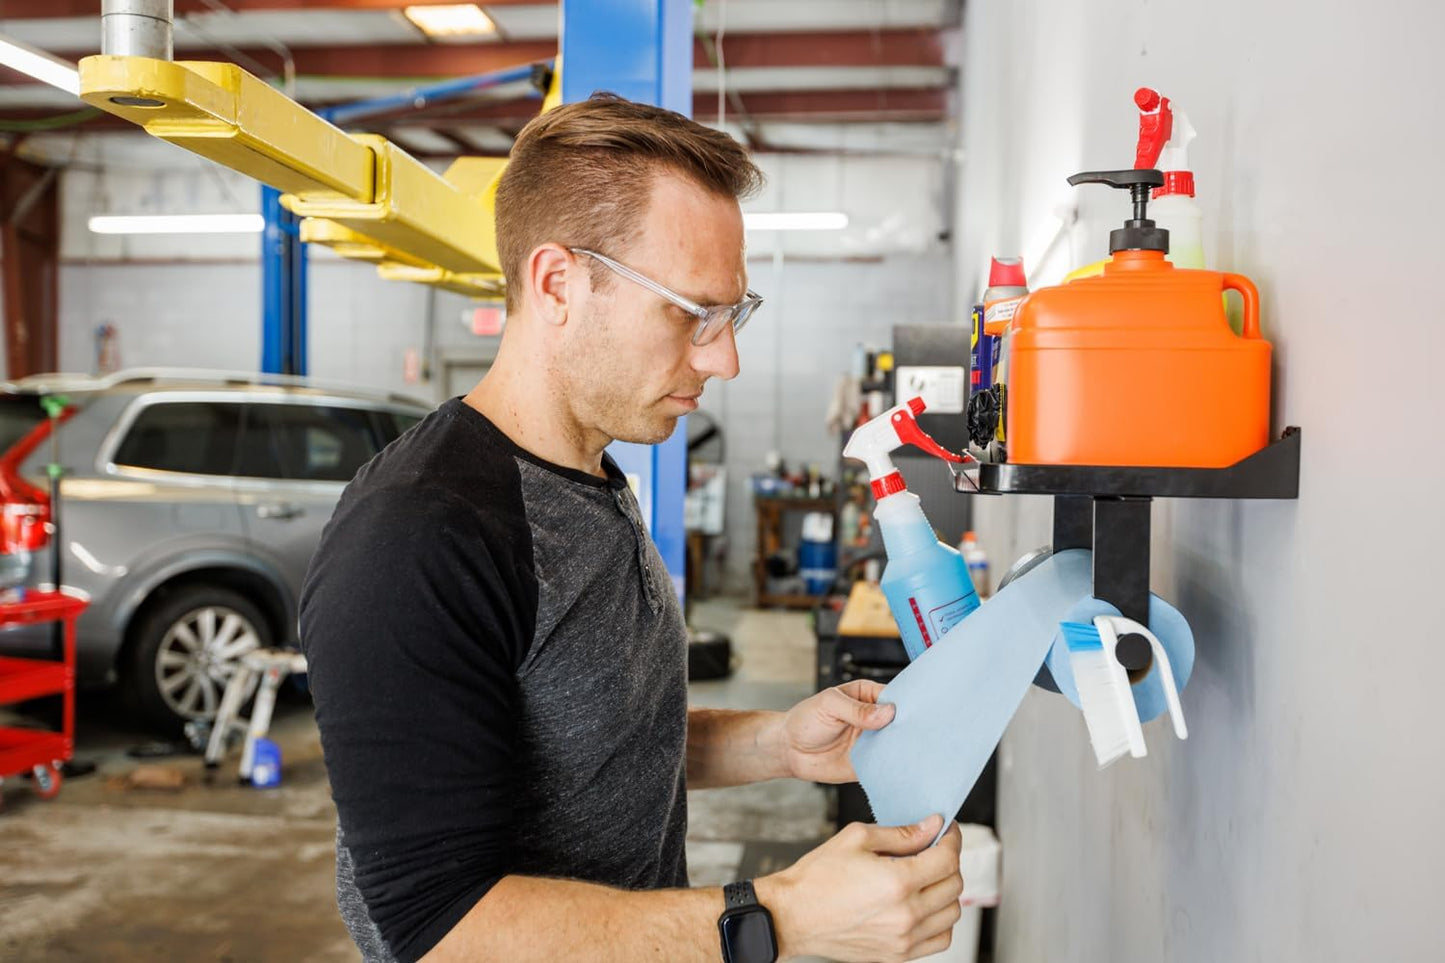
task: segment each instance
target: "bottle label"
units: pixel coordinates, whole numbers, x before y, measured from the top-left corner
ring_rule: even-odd
[[[928,624],[921,612],[916,597],[910,596],[908,599],[912,613],[920,633],[925,648],[929,648],[932,644],[932,640],[930,636]]]
[[[928,614],[928,621],[935,637],[940,638],[972,612],[980,606],[976,592],[971,591],[966,595],[931,610]],[[928,632],[924,632],[925,645],[932,645],[928,640]]]
[[[965,617],[979,607],[979,602],[976,592],[971,593],[930,610],[925,615],[921,610],[916,597],[910,596],[908,600],[910,608],[925,648],[931,648],[934,638],[940,638]]]
[[[984,322],[986,326],[999,324],[1013,319],[1023,299],[1021,296],[991,302],[985,306]]]

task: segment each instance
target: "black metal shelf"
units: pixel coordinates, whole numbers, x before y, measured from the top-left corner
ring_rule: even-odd
[[[1293,499],[1298,497],[1301,429],[1289,426],[1280,439],[1234,465],[1220,469],[1096,466],[1019,465],[1004,463],[983,463],[978,467],[975,487],[972,473],[955,475],[955,488],[960,492],[988,494],[1033,494],[1124,498],[1172,497],[1181,498]]]
[[[1076,547],[1093,551],[1093,596],[1113,604],[1124,616],[1148,625],[1151,505],[1154,498],[1294,499],[1298,497],[1301,442],[1301,429],[1290,426],[1277,441],[1234,465],[1221,469],[987,464],[954,474],[954,487],[961,492],[976,494],[1029,494],[1054,496],[1052,550],[1057,552]],[[1131,634],[1121,638],[1117,658],[1129,670],[1145,670],[1152,660],[1151,649],[1141,637]],[[1045,668],[1040,675],[1041,684],[1054,688]]]

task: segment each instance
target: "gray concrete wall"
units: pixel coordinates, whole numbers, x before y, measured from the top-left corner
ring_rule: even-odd
[[[946,250],[894,255],[874,262],[822,261],[749,261],[751,284],[770,299],[738,340],[741,373],[734,381],[708,385],[701,403],[702,410],[718,418],[726,434],[728,480],[728,538],[726,567],[732,589],[748,588],[755,542],[755,527],[749,476],[763,469],[768,451],[780,451],[790,466],[817,464],[826,476],[836,478],[841,440],[825,431],[826,412],[838,379],[848,370],[856,343],[888,348],[894,323],[946,321],[951,307],[947,279],[953,264]]]
[[[61,271],[61,364],[67,370],[94,370],[94,329],[107,321],[117,327],[122,366],[197,366],[235,370],[258,370],[261,356],[261,282],[259,265],[255,262],[67,263]],[[495,339],[474,337],[463,324],[464,298],[414,285],[379,280],[372,267],[345,262],[322,254],[314,257],[310,279],[310,355],[312,376],[401,392],[425,400],[440,401],[441,385],[406,380],[404,360],[409,349],[424,354],[428,311],[434,312],[433,369],[445,357],[484,356],[494,351]]]
[[[1142,83],[1163,89],[1200,130],[1193,152],[1211,264],[1253,276],[1263,293],[1264,328],[1276,349],[1275,424],[1305,427],[1301,498],[1293,503],[1163,502],[1154,507],[1153,586],[1191,619],[1199,656],[1184,702],[1191,735],[1181,744],[1158,722],[1145,727],[1151,754],[1097,773],[1079,712],[1039,690],[1027,699],[1003,743],[1000,807],[1005,868],[998,941],[1000,962],[1445,960],[1445,925],[1437,908],[1444,851],[1445,777],[1438,746],[1438,615],[1433,605],[1445,519],[1439,503],[1442,327],[1435,306],[1445,205],[1429,179],[1444,143],[1440,125],[1425,119],[1445,82],[1437,47],[1445,28],[1445,8],[1430,2],[1286,4],[972,0],[968,5],[960,289],[973,290],[988,254],[1025,248],[1070,193],[1062,178],[1076,170],[1130,165],[1136,124],[1131,92]],[[981,501],[980,535],[999,565],[1048,539],[1049,503],[1037,498]],[[1042,273],[1047,280],[1105,253],[1107,230],[1123,217],[1123,199],[1098,187],[1080,191],[1081,225]]]

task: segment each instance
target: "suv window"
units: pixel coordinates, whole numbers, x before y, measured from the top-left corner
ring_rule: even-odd
[[[207,475],[227,475],[231,473],[240,432],[241,406],[236,403],[204,402],[161,402],[148,405],[139,413],[113,459],[117,465],[138,468]]]
[[[31,394],[0,394],[0,452],[7,451],[47,418],[39,402],[39,396]]]
[[[321,405],[275,404],[254,404],[248,406],[242,452],[236,474],[247,477],[265,477],[298,480],[348,481],[380,449],[370,410]]]

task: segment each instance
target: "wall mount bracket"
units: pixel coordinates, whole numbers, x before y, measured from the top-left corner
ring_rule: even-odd
[[[1083,548],[1093,551],[1093,596],[1116,607],[1124,617],[1148,625],[1151,512],[1153,498],[1293,499],[1298,498],[1301,436],[1300,427],[1287,427],[1279,439],[1236,464],[1223,468],[1169,468],[1114,466],[1021,465],[986,462],[954,474],[954,487],[959,492],[990,495],[1025,494],[1054,496],[1052,550]],[[1117,651],[1121,664],[1133,674],[1147,671],[1152,657],[1147,641],[1138,635],[1122,636]],[[1057,691],[1045,667],[1037,682]]]

